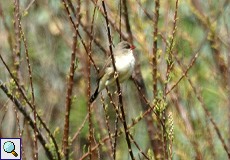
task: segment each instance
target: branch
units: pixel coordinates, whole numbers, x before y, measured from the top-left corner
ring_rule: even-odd
[[[70,14],[70,12],[66,1],[64,0],[63,0],[64,6],[66,10],[69,17],[69,19],[74,28],[74,32],[72,48],[71,59],[69,71],[68,78],[67,91],[66,95],[65,112],[65,117],[64,132],[62,145],[64,153],[65,159],[68,160],[69,158],[69,145],[68,141],[69,137],[69,121],[71,105],[72,97],[73,85],[74,81],[75,63],[76,58],[77,42],[77,35],[79,34],[78,30],[80,19],[80,1],[77,2],[79,2],[77,6],[77,22],[76,26]],[[70,1],[67,2],[71,3]]]
[[[19,84],[17,80],[14,76],[12,72],[11,72],[9,68],[2,57],[0,53],[0,58],[7,70],[14,81],[21,95],[25,101],[33,111],[33,106],[28,99],[25,94],[23,89],[22,88]],[[45,123],[40,116],[36,113],[36,115],[39,121],[44,128],[46,130],[54,145],[55,149],[58,159],[59,160],[61,159],[57,143],[53,135],[50,131],[46,124]]]
[[[129,42],[132,43],[133,43],[133,37],[130,25],[129,20],[129,16],[127,6],[127,1],[126,0],[122,0],[123,5],[124,9],[124,13],[126,28],[126,30],[129,36]]]
[[[25,50],[27,65],[29,76],[30,85],[31,89],[32,101],[33,110],[34,120],[35,129],[34,130],[34,141],[33,139],[34,143],[34,159],[37,160],[38,158],[38,151],[37,138],[36,134],[37,136],[37,130],[38,130],[37,126],[37,122],[36,113],[37,113],[35,103],[34,89],[33,84],[32,71],[30,62],[29,57],[29,53],[26,40],[24,33],[22,29],[21,23],[19,20],[19,26],[20,32],[23,42]]]
[[[24,116],[27,121],[28,121],[30,126],[31,126],[32,130],[35,130],[35,126],[36,127],[33,119],[30,115],[26,110],[27,107],[23,106],[17,98],[13,96],[9,90],[0,79],[0,87],[2,90],[7,96],[15,105],[18,109]],[[48,143],[45,138],[42,134],[40,130],[37,130],[37,135],[36,135],[38,139],[43,147],[48,158],[52,160],[54,160],[55,159],[48,147],[46,146]]]
[[[153,96],[156,97],[157,95],[157,78],[158,80],[157,75],[157,43],[158,37],[157,39],[158,35],[158,27],[159,11],[159,6],[160,8],[159,0],[155,0],[155,17],[154,22],[153,26],[154,24],[153,40],[152,58],[152,65],[153,87]]]
[[[201,106],[204,111],[205,115],[207,116],[214,128],[214,131],[215,129],[217,135],[220,140],[223,147],[228,156],[229,160],[230,158],[230,151],[226,144],[224,139],[222,135],[221,134],[220,129],[218,127],[211,114],[208,110],[206,105],[205,104],[202,96],[198,90],[196,88],[192,82],[191,79],[186,76],[188,81],[194,92],[198,101],[200,102]],[[177,61],[183,71],[184,72],[185,72],[185,68],[183,64],[178,60]]]
[[[113,66],[114,70],[114,76],[116,77],[116,81],[117,89],[119,100],[119,104],[121,111],[122,117],[122,121],[124,128],[126,137],[126,141],[128,146],[129,153],[131,157],[132,160],[134,160],[134,156],[131,148],[131,144],[129,136],[129,133],[126,122],[124,109],[123,105],[122,92],[120,86],[119,80],[117,74],[118,74],[117,71],[115,63],[115,60],[112,49],[112,41],[110,32],[109,23],[107,15],[107,13],[105,5],[104,0],[102,0],[102,5],[104,10],[105,16],[107,27],[109,43],[110,52]]]

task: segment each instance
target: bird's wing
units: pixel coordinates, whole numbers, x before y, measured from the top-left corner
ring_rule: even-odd
[[[110,57],[106,60],[105,64],[101,70],[98,75],[98,80],[100,80],[105,73],[108,68],[112,67],[112,63],[111,56],[108,56]]]

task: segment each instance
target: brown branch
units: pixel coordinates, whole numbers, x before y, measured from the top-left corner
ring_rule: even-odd
[[[20,78],[20,56],[21,58],[20,51],[21,46],[20,31],[19,26],[20,20],[19,11],[20,13],[19,9],[20,10],[19,4],[19,0],[14,0],[14,30],[15,40],[14,51],[13,49],[14,53],[13,57],[14,59],[14,63],[15,71],[17,79],[18,81]]]
[[[96,5],[94,8],[91,24],[90,31],[90,36],[93,38],[90,38],[89,49],[87,53],[88,53],[87,60],[87,76],[88,84],[87,89],[88,105],[88,111],[89,117],[88,115],[89,127],[89,144],[90,142],[89,146],[90,160],[92,159],[92,153],[91,151],[93,139],[94,135],[93,137],[92,115],[91,105],[90,98],[90,93],[91,95],[90,90],[91,87],[90,82],[90,58],[92,59],[91,55],[92,51],[92,43],[94,40],[93,31],[95,14],[96,12]],[[80,4],[80,0],[78,1]],[[96,66],[95,68],[97,68]]]
[[[152,106],[150,106],[144,113],[141,113],[139,117],[138,117],[134,120],[133,120],[131,124],[127,126],[128,130],[129,130],[135,126],[139,122],[144,118],[145,118],[149,115],[152,115],[149,113],[153,113],[151,111],[153,110],[155,106],[150,107]],[[99,139],[99,143],[95,145],[92,149],[92,151],[96,150],[99,147],[109,139],[109,136],[108,136],[104,138],[100,140]],[[89,152],[85,153],[80,159],[81,160],[85,159],[88,155],[89,157]],[[120,129],[117,134],[118,137],[123,133],[125,132],[121,129]],[[112,137],[115,137],[116,134],[111,134]],[[119,116],[120,120],[122,117]],[[108,95],[111,96],[111,94]],[[113,105],[115,105],[114,103]]]
[[[36,136],[38,131],[37,124],[37,114],[35,102],[34,89],[33,84],[32,71],[30,62],[29,57],[29,55],[26,39],[22,29],[21,22],[19,22],[19,26],[21,37],[22,35],[23,45],[24,43],[26,57],[27,65],[29,76],[31,91],[32,98],[32,102],[31,102],[33,107],[34,121],[35,128],[34,131],[34,141],[33,139],[34,143],[34,159],[37,160],[38,158],[38,149],[37,140],[37,136]]]
[[[23,106],[17,98],[13,96],[9,90],[0,79],[0,87],[2,90],[7,96],[15,105],[18,109],[23,115],[28,122],[32,129],[35,130],[35,126],[33,118],[32,118],[26,109],[28,107]],[[37,137],[39,141],[43,147],[47,156],[47,158],[52,159],[50,160],[54,160],[55,159],[53,155],[52,154],[52,153],[47,146],[48,142],[47,142],[45,137],[43,136],[45,135],[42,135],[41,131],[37,130]]]
[[[178,16],[177,18],[178,8],[178,0],[176,0],[176,4],[175,8],[174,19],[172,33],[171,40],[168,48],[167,55],[168,53],[167,62],[166,78],[166,82],[164,86],[163,97],[164,101],[166,101],[166,92],[168,85],[169,80],[170,78],[169,76],[172,69],[174,65],[173,66],[173,61],[172,57],[174,44],[176,32],[177,22]],[[168,159],[168,139],[166,133],[163,133],[164,150],[164,154],[166,159]],[[163,127],[164,129],[166,124],[167,118],[166,113],[166,109],[165,108],[163,112],[162,116],[163,114],[164,127]]]
[[[116,113],[115,127],[115,134],[113,146],[113,156],[114,160],[116,159],[116,150],[118,135],[118,126],[119,114]]]
[[[123,40],[128,40],[128,38],[126,34],[120,31],[119,27],[116,26],[116,21],[113,20],[113,18],[110,18],[112,17],[107,15],[108,21],[109,23],[117,33],[122,33],[120,34]],[[100,12],[104,18],[106,17],[105,13],[104,13],[102,8],[98,5],[96,4],[94,0],[91,0],[94,5],[97,6],[98,11],[100,11]]]
[[[132,141],[135,145],[139,151],[145,158],[146,160],[150,160],[148,156],[144,153],[138,144],[134,139],[134,138],[130,133],[129,135]]]
[[[66,160],[70,159],[69,158],[69,147],[68,143],[69,131],[69,119],[71,106],[72,94],[73,86],[73,82],[75,67],[76,52],[77,44],[77,38],[76,33],[73,37],[73,42],[71,58],[71,62],[70,69],[68,77],[68,84],[66,97],[65,112],[65,123],[64,127],[63,144],[63,149],[65,157]]]
[[[68,14],[69,18],[69,19],[75,30],[74,30],[75,32],[73,38],[72,51],[71,55],[71,59],[69,71],[68,78],[67,91],[66,95],[65,112],[65,118],[64,131],[62,147],[64,152],[64,156],[66,160],[70,159],[69,158],[69,147],[70,147],[68,142],[69,134],[69,121],[71,105],[72,97],[73,86],[74,80],[73,81],[75,69],[76,52],[77,48],[77,40],[78,30],[80,18],[80,5],[78,2],[77,11],[77,22],[76,26],[70,14],[70,12],[66,1],[64,0],[63,1],[63,3],[66,10]]]
[[[118,124],[119,116],[118,107],[115,106],[116,113],[115,128],[115,133],[114,142],[112,146],[113,152],[113,159],[116,160],[116,149],[117,145],[118,133]],[[119,3],[119,39],[121,43],[122,39],[122,35],[121,34],[122,30],[121,26],[122,20],[122,0],[120,0]]]
[[[130,25],[129,18],[128,10],[127,5],[127,1],[126,0],[122,0],[122,2],[124,10],[124,14],[126,27],[126,30],[129,36],[129,37],[128,41],[133,44],[133,37]]]
[[[87,53],[88,53],[88,49],[81,35],[78,30],[78,26],[80,22],[80,17],[79,15],[79,19],[76,26],[76,24],[75,24],[72,17],[71,18],[71,14],[68,7],[67,2],[66,4],[65,0],[62,0],[66,11],[70,21],[72,25],[80,40],[86,52]],[[90,59],[92,63],[96,70],[98,70],[94,61],[90,55]],[[74,16],[76,16],[75,13]],[[71,2],[70,0],[69,2]]]
[[[159,14],[160,4],[159,0],[155,0],[155,8],[154,13],[155,17],[153,21],[153,40],[152,57],[151,62],[152,66],[152,70],[153,86],[153,99],[155,99],[157,98],[158,86],[158,77],[157,70],[158,66],[157,61],[158,41],[158,28]],[[161,159],[164,157],[163,146],[162,135],[161,131],[161,127],[159,123],[156,124],[156,129],[155,131],[151,130],[154,135],[151,140],[152,140],[152,146],[155,158],[156,159]],[[164,122],[162,127],[164,128]],[[149,123],[148,125],[150,125]]]
[[[116,156],[114,147],[113,143],[113,140],[111,135],[111,131],[109,123],[109,122],[108,107],[106,105],[104,101],[104,99],[105,98],[101,97],[104,112],[105,116],[105,120],[106,126],[108,132],[110,147],[112,149],[108,150],[113,154],[110,155],[113,155],[114,160],[115,160],[114,155],[115,154]]]
[[[19,92],[25,101],[29,106],[33,111],[33,107],[32,105],[26,96],[23,89],[22,88],[19,84],[17,80],[13,74],[10,70],[8,66],[4,60],[1,54],[0,53],[0,58],[3,63],[5,67],[9,73],[11,77],[14,81],[16,85],[18,90],[19,90]],[[50,131],[46,124],[45,123],[40,116],[36,113],[36,115],[39,121],[44,128],[46,130],[54,145],[55,149],[58,159],[59,160],[61,159],[59,152],[58,146],[56,141],[53,135]]]
[[[89,37],[90,39],[94,38],[94,41],[93,42],[105,53],[108,51],[103,47],[101,43],[98,39],[93,37],[90,33],[90,31],[88,31],[86,25],[81,21],[80,20],[80,25],[81,25],[84,31]]]
[[[102,0],[102,5],[104,10],[106,23],[107,27],[109,43],[109,46],[111,57],[114,70],[114,75],[116,79],[117,90],[118,94],[119,102],[119,106],[121,111],[122,117],[122,121],[124,128],[125,132],[126,140],[128,146],[128,150],[132,160],[134,160],[134,156],[131,148],[131,144],[129,136],[129,132],[127,127],[125,115],[123,104],[122,93],[118,77],[117,68],[116,70],[115,60],[112,49],[112,41],[110,32],[109,23],[107,15],[107,13],[105,5],[104,0]]]
[[[153,40],[152,58],[152,68],[153,84],[153,96],[156,97],[157,95],[157,78],[158,80],[157,75],[157,43],[158,37],[157,39],[158,35],[158,26],[159,12],[160,4],[159,0],[155,0],[155,17],[154,22],[153,26],[154,24]]]
[[[122,39],[121,32],[122,30],[121,25],[122,17],[121,19],[122,13],[122,0],[120,0],[119,3],[119,36],[120,42]]]
[[[228,74],[227,73],[228,77],[227,82],[227,86],[228,90],[227,91],[228,95],[230,95],[230,34],[229,29],[227,25],[227,22],[225,22],[225,26],[227,31],[228,39],[228,52],[229,52],[227,56]],[[230,96],[228,96],[228,134],[230,134]],[[228,137],[228,146],[230,149],[230,137]]]

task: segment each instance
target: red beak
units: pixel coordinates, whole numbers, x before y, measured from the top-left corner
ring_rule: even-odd
[[[130,48],[132,50],[136,48],[133,44]]]

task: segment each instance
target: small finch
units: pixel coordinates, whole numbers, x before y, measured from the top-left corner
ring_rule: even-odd
[[[118,44],[115,48],[113,53],[114,53],[115,64],[118,75],[119,81],[121,83],[128,79],[131,76],[134,69],[135,63],[135,58],[133,54],[133,49],[135,49],[135,46],[133,46],[129,43],[125,41],[123,41],[119,43]],[[96,99],[98,95],[105,87],[114,85],[116,81],[116,79],[114,75],[114,69],[113,67],[111,58],[109,58],[106,62],[103,68],[99,74],[98,82],[97,87],[94,93],[91,97],[90,99],[90,103],[91,103]]]

